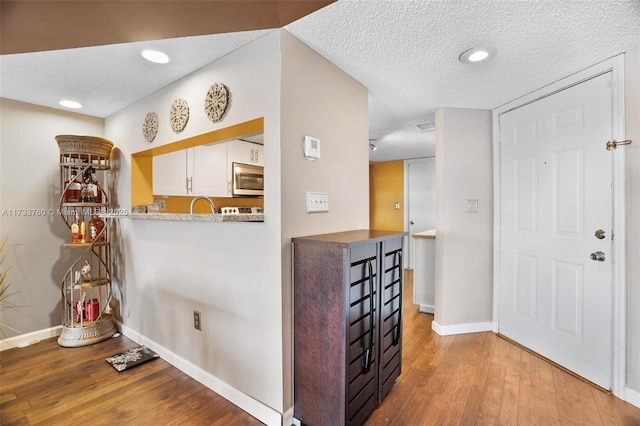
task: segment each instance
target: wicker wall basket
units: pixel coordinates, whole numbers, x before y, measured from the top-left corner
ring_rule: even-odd
[[[55,138],[59,146],[60,154],[82,154],[109,157],[113,146],[113,142],[103,138],[92,136],[66,135],[58,135]]]
[[[109,168],[109,161],[111,152],[114,145],[112,141],[102,138],[94,136],[66,135],[59,135],[55,137],[59,147],[61,160],[61,164],[80,163],[87,163],[100,168]]]

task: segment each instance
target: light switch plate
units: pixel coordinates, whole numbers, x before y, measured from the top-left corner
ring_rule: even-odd
[[[325,212],[329,212],[329,194],[320,192],[307,192],[306,195],[307,213]]]
[[[477,213],[478,211],[478,200],[476,199],[467,199],[466,202],[466,212],[469,213]]]

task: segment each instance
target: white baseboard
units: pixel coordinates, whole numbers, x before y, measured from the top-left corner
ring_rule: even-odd
[[[301,426],[299,420],[295,419],[293,416],[294,411],[293,407],[291,407],[283,413],[283,418],[282,425],[285,426]]]
[[[150,339],[131,329],[124,325],[119,324],[123,334],[127,337],[139,344],[144,345],[159,354],[161,358],[178,369],[204,385],[229,401],[265,424],[272,426],[281,426],[283,421],[283,415],[277,411],[229,385],[215,376]],[[293,411],[291,408],[291,419]]]
[[[62,331],[62,325],[53,327],[28,333],[0,340],[0,351],[2,351],[16,347],[25,347],[37,343],[41,340],[59,336]]]
[[[431,305],[426,305],[420,304],[418,310],[419,312],[423,313],[434,314],[434,311],[435,307]]]
[[[637,391],[627,387],[628,388],[625,388],[624,400],[635,406],[640,408],[640,392]]]
[[[441,325],[434,320],[432,323],[432,328],[437,334],[442,335],[452,335],[459,334],[480,332],[489,331],[493,330],[493,322],[472,323],[464,324],[449,325],[445,326]]]
[[[293,426],[302,426],[302,424],[300,420],[294,417],[293,416],[293,420],[291,424]],[[289,424],[287,423],[283,423],[283,426],[287,426]]]

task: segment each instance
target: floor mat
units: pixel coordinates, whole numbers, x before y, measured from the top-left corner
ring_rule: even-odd
[[[109,357],[105,358],[107,362],[113,366],[118,372],[134,367],[159,357],[159,355],[144,346],[139,346],[128,350]]]

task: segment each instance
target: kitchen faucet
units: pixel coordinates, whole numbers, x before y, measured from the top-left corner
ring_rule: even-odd
[[[191,202],[190,209],[190,214],[193,214],[193,208],[196,202],[201,199],[206,200],[209,204],[211,208],[211,213],[217,213],[217,209],[215,207],[213,202],[209,197],[205,196],[195,196]]]

